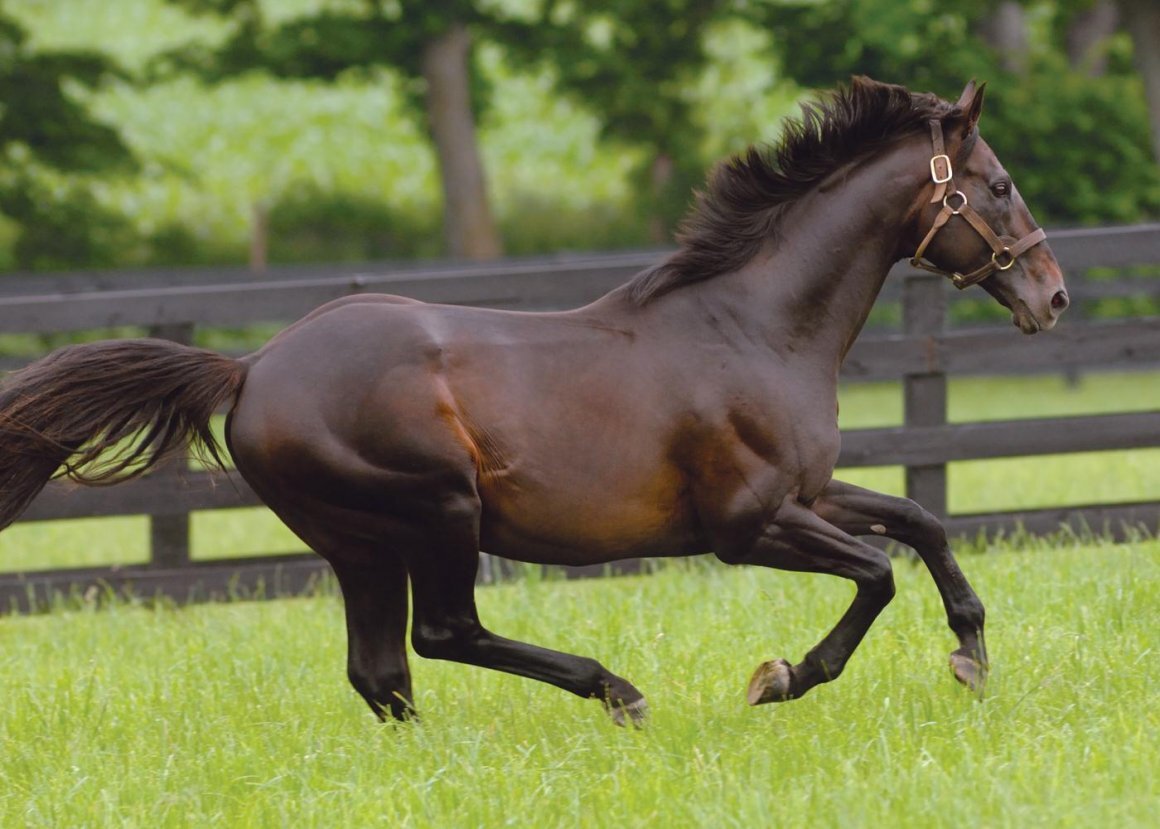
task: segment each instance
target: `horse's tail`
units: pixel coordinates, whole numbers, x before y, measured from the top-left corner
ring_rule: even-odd
[[[214,411],[237,394],[246,376],[247,364],[214,352],[157,339],[137,339],[99,342],[62,348],[6,378],[0,386],[0,530],[12,523],[52,477],[66,477],[87,485],[112,484],[138,477],[163,460],[190,448],[207,462],[223,468],[223,453],[209,426]]]

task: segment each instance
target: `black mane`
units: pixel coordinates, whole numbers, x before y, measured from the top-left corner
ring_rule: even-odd
[[[642,304],[679,287],[736,270],[751,260],[771,234],[785,208],[813,188],[838,167],[876,151],[906,135],[927,130],[929,120],[954,114],[957,108],[934,95],[912,93],[905,88],[856,76],[848,87],[841,87],[803,105],[801,118],[787,120],[780,143],[771,147],[750,147],[746,152],[717,164],[708,176],[706,190],[697,192],[695,203],[676,234],[679,249],[663,262],[636,275],[626,286],[633,301]]]

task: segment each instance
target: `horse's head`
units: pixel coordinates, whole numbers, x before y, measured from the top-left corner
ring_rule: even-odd
[[[931,121],[931,178],[935,187],[933,195],[920,212],[918,234],[921,239],[911,264],[950,277],[960,289],[977,283],[1012,312],[1012,321],[1025,335],[1052,328],[1069,303],[1060,266],[1012,180],[988,145],[978,135],[977,126],[982,107],[985,84],[977,87],[973,81],[968,84],[952,112],[940,121]]]

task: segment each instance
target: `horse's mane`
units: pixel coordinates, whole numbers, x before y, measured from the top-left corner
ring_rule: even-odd
[[[934,95],[912,93],[902,86],[881,83],[859,76],[849,84],[801,105],[802,117],[785,121],[782,138],[775,146],[755,147],[717,164],[709,175],[705,191],[696,192],[695,203],[677,231],[678,249],[663,262],[636,275],[626,286],[632,300],[641,305],[674,289],[736,270],[751,260],[772,233],[785,209],[842,165],[875,152],[906,135],[927,130],[929,120],[954,114],[957,108]]]

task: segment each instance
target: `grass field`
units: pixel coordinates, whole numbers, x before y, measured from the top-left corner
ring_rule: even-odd
[[[758,662],[777,655],[797,659],[837,618],[852,592],[839,580],[754,569],[675,564],[650,576],[582,582],[528,580],[480,590],[481,615],[499,633],[593,656],[634,681],[649,697],[654,715],[644,732],[615,729],[596,704],[528,680],[463,666],[412,659],[422,724],[380,726],[345,682],[341,603],[328,591],[309,599],[165,609],[121,605],[0,621],[0,826],[424,826],[706,826],[1151,827],[1160,807],[1160,710],[1156,706],[1155,618],[1160,602],[1160,542],[1120,546],[1066,546],[965,556],[963,565],[987,604],[994,675],[983,703],[953,682],[944,662],[952,644],[934,586],[922,568],[897,562],[898,593],[840,679],[791,704],[750,709],[743,702],[744,683]]]

